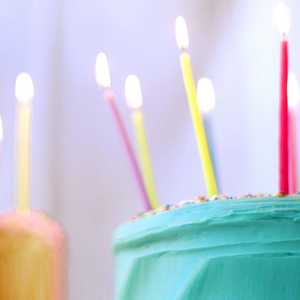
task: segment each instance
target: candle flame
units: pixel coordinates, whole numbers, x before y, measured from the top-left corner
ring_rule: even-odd
[[[295,107],[299,104],[300,98],[300,91],[298,82],[294,73],[292,72],[290,72],[288,78],[288,102],[290,107]]]
[[[1,116],[0,117],[0,142],[2,142],[4,137],[3,122]]]
[[[199,106],[201,111],[206,114],[212,111],[215,107],[216,102],[215,99],[215,93],[213,85],[211,80],[207,78],[202,78],[198,81],[197,88],[197,95]]]
[[[96,60],[95,73],[96,80],[99,86],[103,87],[104,88],[109,88],[111,85],[110,71],[108,62],[106,54],[102,52],[100,52],[97,56]]]
[[[17,76],[15,84],[15,95],[18,101],[24,103],[31,101],[34,95],[34,89],[33,82],[31,76],[27,73],[21,73]]]
[[[189,38],[187,26],[185,19],[181,16],[177,16],[175,25],[176,31],[176,40],[179,48],[182,49],[187,49],[189,45]]]
[[[143,98],[141,88],[140,82],[138,77],[134,75],[130,75],[126,78],[125,85],[125,96],[127,103],[128,106],[133,109],[138,109],[142,106],[143,102]]]
[[[280,33],[286,35],[284,34],[288,34],[289,31],[291,26],[291,20],[289,7],[282,2],[281,2],[275,7],[274,11],[273,20],[275,25]]]

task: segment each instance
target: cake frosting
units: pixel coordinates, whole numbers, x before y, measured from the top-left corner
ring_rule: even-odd
[[[25,212],[12,212],[0,216],[0,299],[15,300],[60,300],[65,298],[65,279],[64,268],[65,244],[63,232],[59,225],[42,213],[29,210]]]
[[[147,214],[135,221],[123,225],[115,232],[113,244],[116,268],[116,300],[194,300],[198,299],[213,300],[287,300],[300,299],[300,199],[298,195],[283,198],[272,196],[256,198],[230,199],[197,203],[193,201],[174,209],[163,209],[164,212]]]

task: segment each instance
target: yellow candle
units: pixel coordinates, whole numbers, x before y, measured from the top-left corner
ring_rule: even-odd
[[[17,206],[18,210],[23,211],[27,210],[29,207],[29,189],[30,167],[30,154],[31,126],[31,122],[32,100],[34,93],[33,84],[30,75],[22,73],[17,76],[15,87],[15,92],[17,100],[17,129],[16,136],[17,134],[16,143],[16,156],[17,180],[16,184],[17,192]]]
[[[194,127],[196,136],[197,143],[203,170],[205,183],[206,185],[208,196],[212,196],[218,194],[218,191],[212,162],[208,145],[205,131],[202,118],[199,107],[197,101],[197,96],[196,89],[193,77],[191,62],[190,57],[186,50],[189,44],[187,28],[185,21],[181,16],[176,19],[176,37],[179,47],[182,51],[180,57],[181,66],[186,93]]]
[[[132,109],[132,120],[135,132],[137,144],[139,159],[147,192],[152,208],[157,208],[158,204],[156,193],[150,153],[145,131],[143,117],[141,110],[143,99],[139,80],[135,75],[130,75],[126,78],[125,87],[125,94],[128,106]]]

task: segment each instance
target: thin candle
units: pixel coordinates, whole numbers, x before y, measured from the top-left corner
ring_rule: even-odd
[[[289,128],[290,132],[289,139],[289,155],[290,159],[289,172],[289,190],[290,194],[295,194],[298,190],[298,169],[297,165],[298,161],[297,156],[297,121],[296,115],[299,104],[300,96],[300,92],[298,83],[296,77],[294,73],[290,72],[288,78],[288,96],[289,118]]]
[[[58,224],[52,221],[44,214],[35,212],[30,209],[30,162],[31,128],[32,102],[34,95],[34,89],[32,80],[29,74],[22,73],[17,76],[15,84],[15,94],[17,101],[16,130],[16,186],[17,208],[16,212],[1,215],[1,222],[0,226],[1,236],[1,242],[0,249],[2,262],[0,265],[0,299],[28,300],[63,299],[64,295],[64,281],[65,277],[64,270],[64,243],[63,234]]]
[[[116,99],[113,91],[111,87],[110,71],[106,55],[103,53],[99,53],[97,57],[96,64],[96,80],[100,87],[104,88],[104,97],[109,105],[115,122],[127,153],[130,164],[140,192],[143,205],[146,210],[149,210],[151,207],[149,198],[147,194],[143,179],[142,174],[139,167],[137,159],[130,141],[129,136],[122,118],[120,113],[116,104]]]
[[[288,94],[287,90],[288,80],[288,47],[287,34],[290,28],[290,21],[289,10],[283,3],[279,3],[274,12],[274,19],[281,35],[281,43],[280,66],[280,88],[279,111],[279,193],[283,195],[289,194],[289,152],[288,148],[289,140],[289,125],[288,102]]]
[[[181,51],[180,58],[182,73],[188,102],[196,135],[196,139],[200,156],[202,163],[202,167],[208,196],[212,196],[218,194],[217,184],[216,183],[215,174],[211,158],[206,135],[201,114],[197,102],[197,96],[195,84],[194,82],[190,56],[187,51],[189,44],[188,32],[187,27],[185,21],[182,17],[177,17],[176,22],[176,37],[177,43]]]
[[[158,204],[155,187],[152,165],[151,161],[149,148],[144,125],[144,119],[142,111],[143,99],[140,82],[137,76],[133,75],[129,75],[126,79],[125,84],[125,96],[127,104],[132,111],[131,114],[133,126],[134,127],[140,164],[143,174],[144,181],[146,188],[151,204],[151,208],[157,208]]]
[[[203,122],[205,130],[207,137],[209,147],[215,172],[217,185],[220,191],[220,184],[219,169],[217,163],[217,157],[215,145],[214,141],[213,126],[210,116],[215,108],[216,104],[216,100],[214,87],[212,81],[208,78],[202,78],[198,80],[197,89],[197,96],[199,108],[202,113],[203,117]]]
[[[17,207],[19,211],[25,211],[29,209],[29,197],[30,189],[29,191],[30,177],[30,153],[31,131],[31,121],[32,105],[32,101],[34,94],[33,82],[29,74],[25,73],[21,73],[16,77],[15,90],[15,95],[17,99],[17,138],[16,142],[17,170]]]

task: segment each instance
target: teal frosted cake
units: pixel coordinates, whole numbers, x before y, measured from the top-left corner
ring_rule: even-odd
[[[114,238],[114,249],[116,269],[116,300],[282,300],[289,300],[300,299],[300,197],[296,195],[282,198],[271,196],[211,201],[192,201],[173,207],[167,206],[159,210],[148,213],[131,222],[121,226],[116,232]]]

